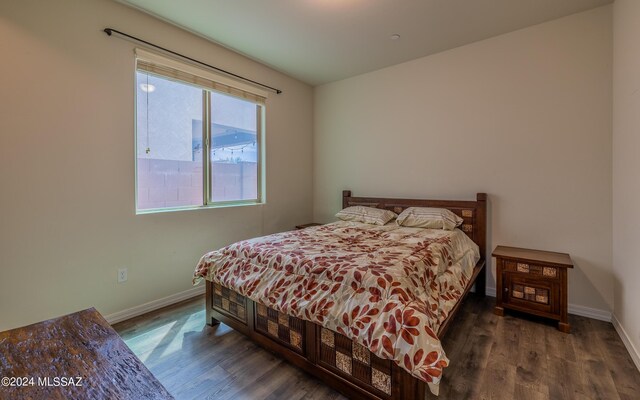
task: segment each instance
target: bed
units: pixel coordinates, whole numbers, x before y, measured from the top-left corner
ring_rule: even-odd
[[[475,201],[396,199],[352,196],[351,191],[343,191],[343,208],[358,205],[390,210],[398,214],[407,207],[435,207],[449,209],[463,219],[460,229],[449,231],[411,228],[401,229],[390,224],[374,228],[357,223],[342,222],[243,241],[202,257],[194,274],[194,282],[206,279],[206,321],[211,325],[221,322],[246,335],[259,344],[353,399],[424,399],[428,388],[434,395],[448,360],[438,341],[447,331],[464,297],[474,285],[476,293],[485,294],[486,216],[487,194],[478,193]],[[475,251],[459,250],[475,247]]]

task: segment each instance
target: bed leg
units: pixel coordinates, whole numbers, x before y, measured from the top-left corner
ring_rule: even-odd
[[[212,302],[213,286],[211,281],[206,280],[206,302],[205,300],[206,317],[205,321],[208,326],[214,326],[220,324],[220,321],[214,318],[212,314]]]

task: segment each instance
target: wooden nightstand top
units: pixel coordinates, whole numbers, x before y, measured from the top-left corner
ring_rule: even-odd
[[[323,224],[317,223],[308,223],[306,224],[296,225],[295,228],[299,230],[302,229],[309,228],[307,227],[319,226]]]
[[[523,260],[534,263],[547,263],[569,268],[573,268],[573,263],[569,254],[563,253],[545,251],[512,247],[504,246],[497,246],[493,251],[492,256],[508,259],[517,260]]]

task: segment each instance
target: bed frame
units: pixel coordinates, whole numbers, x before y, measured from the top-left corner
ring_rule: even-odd
[[[255,302],[227,288],[206,280],[206,320],[208,325],[215,325],[221,322],[246,335],[258,344],[321,380],[352,399],[371,399],[380,400],[403,399],[424,400],[426,392],[426,383],[414,377],[391,361],[379,358],[364,347],[344,336],[314,323],[289,316]],[[481,257],[474,269],[471,279],[463,295],[439,329],[438,335],[441,339],[450,325],[464,299],[475,282],[475,293],[485,295],[486,218],[487,198],[486,193],[478,193],[475,201],[400,199],[365,197],[353,197],[350,191],[344,190],[342,207],[361,205],[386,209],[399,213],[406,208],[414,206],[447,208],[464,219],[461,229],[479,246]]]

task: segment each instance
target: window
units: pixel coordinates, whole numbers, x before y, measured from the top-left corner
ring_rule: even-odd
[[[190,66],[137,50],[136,87],[136,175],[136,208],[138,212],[146,212],[207,206],[259,203],[263,201],[262,163],[263,159],[261,146],[264,122],[264,96],[256,91],[247,91],[234,82],[232,87],[221,78]]]

